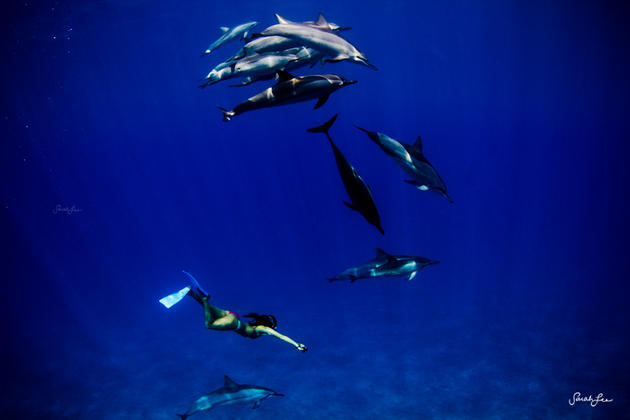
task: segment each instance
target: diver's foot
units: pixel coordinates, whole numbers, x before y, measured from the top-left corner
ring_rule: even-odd
[[[191,274],[185,271],[182,272],[189,278],[191,290],[189,293],[193,293],[199,297],[205,296],[209,297],[209,295],[206,291],[202,289],[200,285],[197,281]]]

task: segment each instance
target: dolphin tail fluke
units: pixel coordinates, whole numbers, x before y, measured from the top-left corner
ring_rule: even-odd
[[[223,114],[223,121],[228,122],[226,121],[230,121],[235,114],[233,111],[228,111],[221,107],[218,107],[221,111]]]
[[[319,126],[305,130],[308,132],[313,133],[323,133],[329,136],[328,132],[330,128],[338,117],[338,114],[335,114],[332,118],[325,123]]]
[[[382,235],[385,235],[385,233],[383,229],[379,224],[378,226],[376,226],[379,231]]]

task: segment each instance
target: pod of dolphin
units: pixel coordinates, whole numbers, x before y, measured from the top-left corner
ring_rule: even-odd
[[[230,121],[234,117],[248,111],[317,99],[315,110],[325,104],[330,94],[343,87],[358,82],[333,74],[294,76],[288,71],[309,65],[348,61],[358,63],[377,70],[355,46],[340,36],[339,32],[350,29],[327,21],[320,12],[317,21],[292,22],[276,14],[278,22],[259,33],[250,34],[258,22],[249,22],[230,28],[222,27],[223,34],[204,51],[202,57],[214,51],[230,41],[241,40],[246,42],[234,55],[216,66],[202,79],[201,89],[227,79],[243,78],[241,83],[229,86],[245,86],[258,81],[276,79],[276,83],[258,94],[237,105],[231,110],[220,108],[224,121]],[[446,185],[437,171],[424,155],[421,136],[412,144],[403,143],[383,134],[355,126],[362,131],[388,155],[409,177],[404,181],[422,191],[431,191],[453,202],[447,192]],[[328,132],[339,115],[335,114],[330,120],[320,126],[308,129],[309,133],[321,133],[326,136],[332,149],[339,174],[349,198],[344,204],[361,215],[384,235],[379,213],[369,186],[345,157]],[[410,282],[423,268],[440,262],[423,257],[390,254],[377,247],[375,258],[345,270],[337,276],[327,279],[331,282],[348,280],[352,283],[359,279],[382,277],[405,277]],[[238,385],[226,376],[224,386],[199,398],[185,414],[177,414],[183,419],[197,412],[209,410],[215,407],[234,404],[254,403],[253,408],[257,408],[261,401],[271,396],[283,396],[270,389],[251,385]]]

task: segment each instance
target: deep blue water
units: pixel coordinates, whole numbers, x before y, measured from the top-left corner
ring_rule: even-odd
[[[432,419],[455,418],[623,418],[630,411],[630,326],[629,132],[629,16],[623,2],[397,2],[357,1],[181,2],[175,1],[16,2],[3,6],[1,134],[2,292],[2,395],[0,413],[2,418],[173,419],[199,396],[221,386],[225,373],[238,382],[267,386],[287,396],[265,400],[257,411],[241,406],[218,408],[197,418]],[[295,74],[335,73],[360,82],[335,92],[324,106],[313,112],[314,101],[246,113],[225,124],[216,106],[231,107],[271,85],[269,81],[232,89],[226,81],[200,91],[196,81],[240,47],[229,43],[203,59],[199,55],[220,33],[218,28],[258,19],[260,30],[274,23],[274,12],[296,21],[314,20],[320,10],[332,21],[353,29],[343,34],[363,51],[379,71],[346,62],[300,69]],[[156,300],[186,285],[181,269],[192,272],[222,309],[276,314],[279,330],[310,347],[305,355],[270,337],[252,341],[228,332],[206,331],[200,307],[189,299],[166,311]],[[405,175],[354,123],[409,143],[422,134],[425,153],[443,177],[455,204],[404,183]],[[384,237],[341,202],[347,199],[326,137],[304,132],[337,113],[341,114],[330,133],[342,151],[370,185],[386,232]],[[325,279],[373,257],[376,246],[396,254],[420,255],[442,261],[408,282],[395,278],[329,283]],[[574,391],[614,399],[609,403],[568,405]],[[75,214],[54,213],[57,206],[77,208]]]

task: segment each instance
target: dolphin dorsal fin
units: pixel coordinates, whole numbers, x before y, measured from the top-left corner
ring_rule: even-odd
[[[380,248],[376,248],[376,256],[379,257],[384,257],[388,258],[392,256],[386,252],[382,249]]]
[[[421,154],[423,153],[423,148],[421,136],[418,136],[416,141],[413,145],[412,147]]]
[[[224,388],[235,388],[239,385],[226,375],[224,375]]]
[[[220,27],[221,31],[224,33],[228,31],[229,31],[230,28],[228,27]]]
[[[288,24],[292,23],[291,21],[283,17],[276,13],[275,15],[277,19],[279,24]]]
[[[328,22],[327,21],[321,12],[320,12],[317,20],[316,23],[317,26],[328,26]]]
[[[295,76],[284,70],[278,70],[276,71],[278,79],[278,83],[281,83],[295,78]]]

